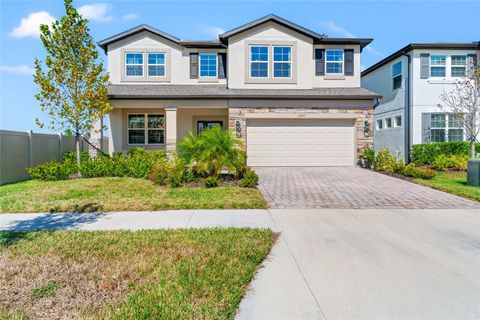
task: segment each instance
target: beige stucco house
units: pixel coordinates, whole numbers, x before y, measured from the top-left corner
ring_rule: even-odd
[[[179,140],[191,131],[198,133],[207,127],[217,125],[233,130],[243,142],[248,155],[248,164],[254,166],[353,166],[358,153],[372,144],[372,110],[380,96],[361,87],[360,61],[362,49],[370,43],[372,39],[346,38],[331,38],[307,29],[274,15],[269,15],[222,34],[215,41],[184,41],[144,24],[99,42],[107,55],[110,78],[109,95],[113,110],[109,115],[109,152],[124,152],[131,148],[139,146],[149,149],[165,148],[169,152],[174,151]]]

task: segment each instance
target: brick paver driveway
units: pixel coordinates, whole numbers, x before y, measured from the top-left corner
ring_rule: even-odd
[[[255,167],[260,177],[259,187],[271,208],[405,208],[409,209],[436,208],[480,208],[479,203],[378,173],[355,167]]]

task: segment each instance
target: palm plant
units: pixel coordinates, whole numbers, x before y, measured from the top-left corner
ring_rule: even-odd
[[[238,176],[244,171],[246,158],[245,153],[239,149],[242,145],[241,141],[234,136],[230,131],[224,130],[220,127],[214,127],[203,130],[200,135],[190,134],[179,142],[177,147],[178,155],[198,174],[204,176],[219,176],[224,169]]]

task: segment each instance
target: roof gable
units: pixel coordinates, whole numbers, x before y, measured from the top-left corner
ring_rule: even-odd
[[[111,37],[105,39],[97,43],[107,53],[107,48],[109,44],[113,43],[134,35],[144,31],[147,31],[164,38],[178,44],[179,44],[181,40],[169,34],[157,29],[145,24],[142,24],[138,26],[117,34]]]
[[[271,21],[281,25],[297,32],[306,36],[310,37],[314,39],[321,39],[326,36],[313,31],[296,24],[273,14],[268,15],[238,27],[219,35],[220,40],[225,40],[235,35],[249,30],[258,26],[266,23]]]
[[[478,42],[447,42],[425,43],[411,43],[395,52],[371,66],[362,72],[361,75],[363,77],[394,60],[403,55],[411,51],[416,49],[431,50],[437,49],[452,50],[480,50],[480,41]]]

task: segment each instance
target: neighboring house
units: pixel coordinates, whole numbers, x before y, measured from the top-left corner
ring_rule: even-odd
[[[374,149],[388,149],[399,158],[407,159],[411,146],[415,144],[435,142],[454,141],[465,141],[465,134],[462,122],[458,115],[442,112],[438,106],[441,101],[440,97],[443,92],[451,92],[456,81],[468,75],[479,54],[479,42],[470,43],[440,43],[410,44],[396,52],[362,72],[362,87],[377,92],[383,97],[374,109]]]
[[[218,125],[231,130],[243,141],[248,155],[248,164],[254,166],[353,166],[358,153],[372,145],[373,107],[379,96],[375,93],[361,88],[360,54],[372,40],[355,38],[329,38],[272,14],[221,34],[216,41],[198,41],[182,40],[146,25],[141,25],[99,42],[107,55],[111,84],[108,89],[113,111],[109,114],[110,152],[124,152],[131,148],[139,146],[149,149],[166,148],[167,152],[174,151],[179,140],[191,131],[198,133],[205,128]]]

